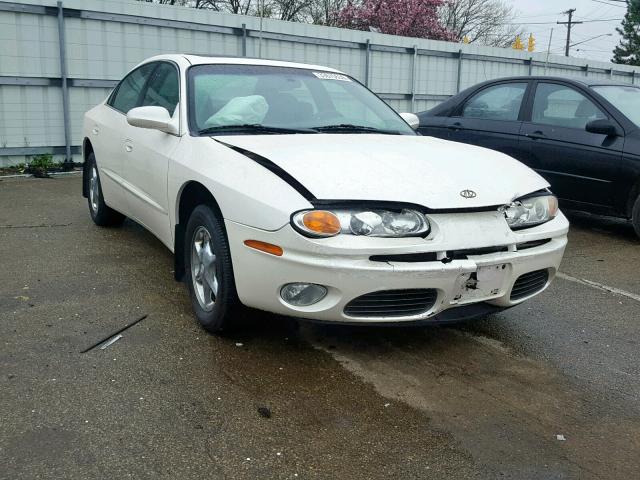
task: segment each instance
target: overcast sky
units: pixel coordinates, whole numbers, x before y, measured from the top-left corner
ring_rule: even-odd
[[[572,29],[571,40],[572,44],[587,40],[598,35],[611,33],[613,36],[604,36],[571,48],[571,56],[586,58],[602,61],[611,61],[612,51],[619,40],[619,35],[614,29],[620,25],[620,21],[592,22],[596,20],[622,19],[626,11],[626,3],[606,0],[505,0],[512,4],[518,13],[517,22],[522,23],[525,31],[533,33],[536,40],[536,52],[546,52],[552,28],[553,34],[551,45],[551,53],[563,55],[567,29],[562,25],[557,25],[555,21],[567,21],[567,16],[561,13],[575,7],[574,20],[582,20],[590,22],[576,25]]]

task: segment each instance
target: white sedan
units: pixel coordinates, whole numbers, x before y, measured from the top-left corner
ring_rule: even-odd
[[[544,179],[514,159],[495,151],[418,135],[415,115],[398,114],[351,76],[326,67],[253,59],[211,58],[188,55],[164,55],[148,59],[129,72],[105,101],[86,113],[84,123],[84,191],[94,223],[101,226],[120,224],[126,216],[143,225],[175,253],[175,277],[186,281],[197,318],[209,332],[232,327],[237,309],[242,305],[277,313],[321,321],[350,323],[433,322],[464,319],[516,305],[544,291],[557,271],[567,242],[568,223]]]

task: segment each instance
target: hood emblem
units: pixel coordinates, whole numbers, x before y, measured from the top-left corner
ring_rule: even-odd
[[[475,198],[477,195],[475,191],[469,189],[465,189],[460,192],[460,194],[463,198],[470,199]]]

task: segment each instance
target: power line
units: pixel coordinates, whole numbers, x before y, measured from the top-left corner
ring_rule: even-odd
[[[583,20],[579,23],[589,23],[602,22],[617,21],[621,21],[624,19],[622,18],[613,18],[611,19],[601,19],[587,20]],[[577,23],[579,22],[575,22],[573,23]]]
[[[624,8],[626,8],[626,5],[621,5],[610,3],[609,2],[613,0],[604,1],[602,0],[592,0],[592,1],[613,7]]]
[[[562,22],[511,22],[507,23],[494,24],[497,25],[551,25],[559,23],[564,23]],[[601,19],[587,20],[583,20],[579,22],[571,22],[575,24],[578,23],[590,23],[601,22],[618,21],[622,21],[622,18],[612,18],[610,19]]]

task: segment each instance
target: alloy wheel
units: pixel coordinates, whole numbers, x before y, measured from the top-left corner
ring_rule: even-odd
[[[193,286],[198,301],[202,309],[206,311],[211,311],[214,306],[218,292],[219,285],[216,268],[216,256],[213,249],[211,235],[205,226],[199,226],[195,231],[193,237],[191,251],[191,274]]]
[[[95,165],[91,168],[90,186],[89,191],[90,200],[90,204],[93,211],[96,212],[98,211],[99,186],[99,183],[97,171]]]

